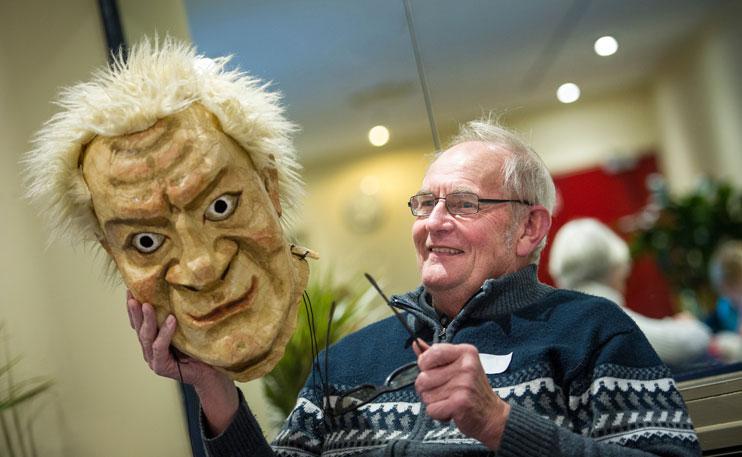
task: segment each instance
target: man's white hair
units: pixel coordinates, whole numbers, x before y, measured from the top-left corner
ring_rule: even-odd
[[[490,115],[489,117],[471,121],[461,126],[459,132],[450,143],[451,147],[465,142],[474,141],[486,143],[495,150],[508,152],[503,158],[501,173],[504,189],[511,194],[503,197],[527,201],[533,204],[543,205],[551,216],[555,205],[556,195],[555,185],[546,165],[537,153],[516,134],[498,124]],[[546,244],[545,236],[528,260],[532,263],[538,263],[541,252]],[[523,214],[516,205],[514,215]]]
[[[587,282],[596,282],[605,284],[609,282],[613,273],[620,269],[628,272],[631,260],[628,246],[625,241],[605,225],[593,218],[579,218],[571,221],[562,226],[555,236],[551,248],[549,262],[549,272],[556,282],[558,287],[573,289]]]
[[[267,84],[243,72],[225,68],[231,57],[207,58],[197,53],[194,47],[168,37],[163,40],[144,40],[132,48],[126,60],[119,54],[112,66],[95,71],[90,81],[76,84],[63,90],[55,104],[62,108],[38,132],[23,160],[27,198],[42,205],[43,213],[52,228],[52,238],[62,237],[74,242],[100,239],[103,235],[94,214],[90,194],[83,178],[80,162],[84,148],[97,136],[120,136],[145,130],[153,126],[157,120],[179,112],[198,102],[217,118],[224,133],[231,137],[248,153],[261,176],[271,167],[277,170],[279,195],[283,213],[280,219],[285,232],[292,219],[292,208],[304,191],[292,139],[297,127],[285,118],[278,93],[267,91]]]

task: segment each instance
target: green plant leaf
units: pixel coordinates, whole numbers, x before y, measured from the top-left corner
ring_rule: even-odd
[[[315,274],[305,290],[311,302],[313,316],[307,315],[303,305],[300,309],[296,331],[287,345],[282,359],[272,371],[263,378],[263,391],[268,401],[284,418],[290,413],[294,406],[299,393],[311,371],[312,366],[310,322],[312,319],[316,334],[317,348],[318,352],[333,344],[343,337],[367,324],[384,316],[385,307],[374,308],[371,303],[376,297],[375,291],[359,277],[357,282],[341,284],[335,280],[331,271],[323,274]],[[328,319],[333,302],[337,303],[328,338]]]
[[[53,385],[53,381],[49,379],[43,381],[30,383],[16,384],[7,395],[0,398],[0,413],[4,410],[12,408],[33,398],[47,390]],[[28,387],[22,384],[32,384],[32,386]]]
[[[654,200],[664,203],[656,217],[655,222],[650,227],[638,230],[632,234],[631,251],[634,257],[646,255],[653,256],[677,297],[682,296],[694,302],[694,309],[688,311],[709,312],[714,306],[717,298],[708,281],[708,264],[717,244],[729,239],[742,239],[742,192],[728,183],[707,179],[692,192],[681,196],[670,196],[665,188]]]

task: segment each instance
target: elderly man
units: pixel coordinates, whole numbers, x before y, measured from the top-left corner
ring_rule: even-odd
[[[417,290],[392,298],[391,303],[403,312],[413,337],[392,316],[347,337],[318,357],[316,368],[272,447],[266,443],[249,410],[228,379],[203,365],[188,378],[199,392],[206,421],[206,444],[211,455],[355,455],[476,456],[631,455],[700,456],[697,439],[683,403],[668,372],[631,319],[607,300],[541,285],[536,277],[536,264],[548,230],[556,193],[549,173],[537,155],[510,133],[485,121],[467,124],[447,151],[440,154],[428,169],[419,192],[408,201],[415,220],[412,229],[422,284]],[[148,357],[159,374],[176,377],[168,347],[176,323],[171,321],[157,333],[151,309],[129,299],[129,309]]]

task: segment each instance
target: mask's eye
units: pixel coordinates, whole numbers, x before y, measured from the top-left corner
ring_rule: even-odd
[[[141,253],[148,254],[157,250],[163,243],[165,239],[165,236],[160,234],[147,232],[142,232],[134,235],[131,240],[131,245]]]
[[[239,194],[223,194],[214,200],[205,211],[205,218],[212,221],[221,221],[227,219],[233,214],[237,207],[239,202]]]

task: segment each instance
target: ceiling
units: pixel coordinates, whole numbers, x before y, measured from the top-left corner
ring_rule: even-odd
[[[657,65],[670,51],[680,49],[688,38],[698,30],[725,0],[411,0],[412,15],[425,74],[429,85],[434,116],[439,129],[445,131],[486,111],[559,104],[554,95],[559,84],[570,81],[580,85],[584,99],[648,82]],[[365,137],[369,128],[379,123],[389,126],[393,136],[387,148],[426,141],[432,151],[433,146],[402,0],[280,0],[247,2],[236,0],[213,2],[185,0],[192,37],[199,50],[209,56],[235,54],[234,62],[242,69],[269,81],[283,93],[289,117],[303,128],[296,141],[304,164],[340,159],[373,152]],[[613,57],[598,57],[592,49],[594,39],[607,34],[615,36],[621,46]]]

